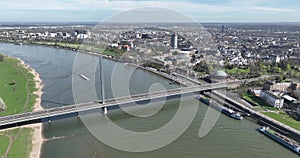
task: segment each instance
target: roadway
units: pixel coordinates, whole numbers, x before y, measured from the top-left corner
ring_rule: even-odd
[[[147,101],[153,99],[166,98],[179,97],[182,95],[189,94],[197,92],[224,88],[231,84],[237,84],[237,82],[231,82],[227,83],[215,83],[195,86],[178,88],[179,89],[174,89],[166,91],[155,92],[151,93],[145,93],[136,95],[117,98],[109,99],[105,100],[105,104],[101,103],[103,101],[95,101],[91,102],[65,106],[56,108],[46,109],[38,111],[31,112],[14,115],[4,117],[0,117],[0,129],[6,128],[11,125],[20,126],[26,124],[42,122],[41,120],[46,119],[51,120],[48,118],[54,117],[61,116],[69,114],[78,114],[79,112],[83,112],[98,109],[111,107],[116,106],[121,106],[125,104],[137,102]]]

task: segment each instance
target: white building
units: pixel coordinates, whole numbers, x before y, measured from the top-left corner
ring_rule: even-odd
[[[148,61],[148,62],[157,64],[161,66],[166,66],[167,64],[166,60],[165,62],[164,59],[164,58],[160,56],[154,56],[156,57],[151,57]]]
[[[77,39],[81,39],[82,40],[88,38],[88,35],[86,34],[78,34],[77,37]]]
[[[280,56],[276,55],[270,55],[269,58],[272,62],[273,63],[279,63],[281,60]]]
[[[186,51],[180,50],[182,51],[178,51],[178,55],[184,57],[189,58],[187,57],[191,57],[194,52],[195,51]]]
[[[261,91],[260,95],[260,99],[261,98],[267,103],[272,106],[276,108],[281,108],[283,107],[284,99],[281,98],[267,91]]]

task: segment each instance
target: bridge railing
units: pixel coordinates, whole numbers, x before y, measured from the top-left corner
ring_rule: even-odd
[[[229,83],[212,83],[214,84],[196,85],[198,86],[183,87],[175,89],[173,89],[165,91],[160,91],[149,93],[144,93],[131,96],[127,96],[115,98],[107,99],[104,105],[97,101],[72,105],[59,107],[55,108],[45,109],[39,111],[35,111],[21,114],[11,115],[13,116],[0,117],[0,126],[4,123],[21,121],[33,119],[37,119],[46,117],[50,117],[68,113],[73,112],[78,112],[86,110],[90,110],[92,109],[115,105],[119,103],[126,103],[148,99],[150,99],[169,96],[174,95],[190,93],[207,89],[213,89],[224,88]]]

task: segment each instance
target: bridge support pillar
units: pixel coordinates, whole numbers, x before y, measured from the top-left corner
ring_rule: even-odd
[[[102,110],[103,114],[107,115],[108,113],[108,111],[107,107],[102,107]]]

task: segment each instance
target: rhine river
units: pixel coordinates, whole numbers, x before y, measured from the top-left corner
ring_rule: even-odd
[[[199,106],[196,115],[191,124],[181,137],[170,144],[162,148],[153,151],[138,153],[134,153],[121,151],[108,146],[96,139],[86,128],[80,119],[74,118],[43,124],[43,134],[45,138],[45,142],[42,147],[41,158],[63,158],[67,157],[78,158],[145,158],[236,158],[293,158],[298,156],[260,133],[256,129],[260,126],[246,119],[239,121],[230,118],[222,114],[213,128],[204,138],[198,138],[198,132],[208,107],[194,99],[195,96],[185,98],[185,108],[191,109],[195,106]],[[42,107],[47,108],[62,106],[74,103],[72,92],[72,70],[76,52],[40,46],[36,46],[5,44],[0,43],[0,52],[11,56],[20,58],[33,68],[40,74],[44,86],[42,100]],[[157,129],[170,121],[178,109],[178,105],[179,99],[167,101],[161,111],[150,117],[145,118],[135,117],[128,114],[119,109],[110,111],[108,116],[114,123],[123,128],[135,131],[149,131]],[[168,80],[162,78],[148,72],[136,70],[130,79],[130,90],[132,94],[144,92],[148,92],[150,86],[155,83],[160,83],[166,88],[176,88],[176,85],[170,85]],[[105,80],[105,90],[107,99],[111,97],[110,76],[115,62],[104,59],[103,63]],[[121,71],[125,73],[134,67],[124,66]],[[121,84],[122,82],[122,73],[119,78]],[[101,126],[101,120],[98,125]]]

